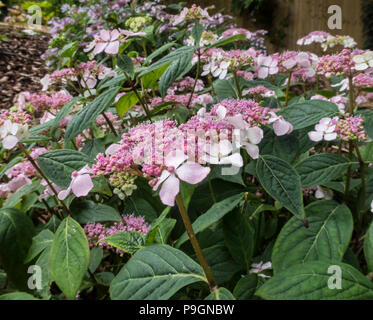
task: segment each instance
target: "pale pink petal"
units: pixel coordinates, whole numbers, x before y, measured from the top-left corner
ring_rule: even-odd
[[[89,191],[93,188],[93,183],[91,178],[89,174],[82,174],[75,178],[71,183],[71,187],[72,191],[75,195],[75,196],[79,197],[88,195]]]
[[[315,125],[315,130],[319,132],[323,132],[327,130],[329,126],[328,124],[319,124]]]
[[[113,41],[115,42],[110,42],[106,48],[105,47],[105,52],[108,54],[112,54],[114,55],[118,53],[119,49],[119,41]]]
[[[115,29],[111,31],[111,38],[110,40],[112,41],[117,40],[120,34],[120,32],[116,29]]]
[[[292,130],[292,125],[288,122],[282,119],[277,120],[279,121],[274,122],[273,127],[274,131],[277,136],[282,136],[286,134],[289,134]]]
[[[251,158],[256,159],[259,157],[259,147],[256,145],[248,143],[244,143],[244,146],[247,152],[250,156]]]
[[[175,150],[173,151],[172,151],[168,154],[165,157],[165,165],[169,167],[173,167],[176,168],[180,166],[188,157],[180,150]]]
[[[250,142],[250,143],[255,144],[259,144],[260,142],[263,138],[263,130],[258,127],[253,127],[248,129],[247,130],[247,136]]]
[[[248,126],[247,122],[244,121],[241,114],[236,115],[231,117],[228,117],[226,118],[227,122],[228,122],[236,128],[239,129],[244,130]]]
[[[222,140],[224,141],[220,141],[219,146],[219,150],[220,156],[225,156],[231,153],[232,151],[232,144],[231,142],[227,140]]]
[[[324,136],[324,140],[327,141],[331,141],[336,139],[337,137],[337,133],[326,133]]]
[[[330,123],[332,119],[327,117],[325,117],[321,119],[319,123],[322,124],[326,125],[330,124]]]
[[[243,160],[241,155],[238,152],[224,158],[220,161],[220,164],[231,164],[234,166],[238,167],[242,167],[243,165]]]
[[[321,132],[316,131],[312,131],[308,133],[309,138],[313,141],[318,142],[323,140],[323,133]]]
[[[26,185],[31,185],[32,183],[32,181],[24,175],[22,174],[20,174],[20,175],[12,179],[8,184],[8,188],[10,192],[14,193],[18,191],[21,188]]]
[[[89,43],[86,47],[86,48],[83,49],[84,52],[88,52],[90,51],[95,47],[96,43],[97,42],[93,41]]]
[[[101,43],[97,43],[93,51],[93,54],[96,55],[104,51],[104,50],[107,45],[107,43],[103,42],[99,42]]]
[[[165,170],[163,170],[160,177],[158,179],[156,184],[154,185],[153,190],[154,191],[156,191],[161,184],[172,174],[169,171]]]
[[[269,71],[267,67],[261,67],[258,71],[258,78],[263,79],[267,78],[269,73]]]
[[[58,198],[59,200],[63,200],[70,194],[71,190],[70,186],[68,189],[60,191],[58,194]]]
[[[18,142],[19,141],[17,137],[12,135],[10,135],[6,137],[2,140],[3,147],[6,149],[11,149],[16,146],[16,145]]]
[[[86,164],[83,168],[78,171],[78,172],[80,175],[84,174],[91,173],[91,168],[87,165]]]
[[[219,105],[217,109],[216,108],[216,113],[219,119],[224,119],[226,116],[227,110],[223,105]]]
[[[213,156],[210,154],[205,154],[200,158],[204,161],[211,164],[220,164],[220,161],[219,157],[215,156]]]
[[[100,38],[105,41],[110,41],[111,33],[110,31],[106,30],[101,30],[100,33]]]
[[[180,188],[180,184],[179,179],[173,174],[169,176],[169,178],[164,181],[161,187],[161,189],[159,195],[161,200],[163,204],[170,206],[174,206],[175,204],[175,198],[179,192]]]
[[[176,171],[177,174],[180,179],[190,184],[196,184],[202,181],[206,178],[210,171],[210,167],[204,167],[197,163],[191,162],[187,162],[178,168]]]
[[[289,60],[286,60],[283,64],[284,67],[289,70],[293,68],[296,64],[296,60],[292,59],[287,59]]]

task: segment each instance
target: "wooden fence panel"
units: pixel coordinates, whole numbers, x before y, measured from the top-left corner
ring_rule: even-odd
[[[330,32],[331,34],[350,35],[357,41],[359,47],[363,47],[364,42],[363,31],[363,24],[361,20],[361,0],[277,0],[277,7],[273,24],[279,27],[284,18],[289,17],[289,24],[284,30],[286,37],[284,41],[285,49],[292,50],[300,49],[296,44],[297,40],[312,31],[318,30]],[[329,30],[327,23],[330,16],[327,9],[332,5],[339,5],[342,10],[342,30]],[[217,11],[223,7],[228,14],[231,6],[231,0],[186,0],[189,6],[195,3],[203,7],[215,5]],[[236,21],[239,25],[247,28],[250,30],[256,29],[248,17],[236,17]],[[315,45],[312,51],[319,51]]]

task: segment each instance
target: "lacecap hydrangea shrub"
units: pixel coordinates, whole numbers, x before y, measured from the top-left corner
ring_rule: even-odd
[[[78,6],[63,5],[60,9],[64,16],[49,21],[52,38],[44,58],[51,71],[42,80],[43,92],[21,92],[11,110],[1,110],[0,123],[1,152],[0,267],[0,299],[337,299],[373,299],[373,228],[372,224],[373,164],[373,51],[356,49],[356,43],[350,36],[334,36],[318,30],[299,40],[300,49],[318,42],[326,52],[321,57],[306,51],[291,51],[269,54],[264,47],[264,30],[253,32],[237,27],[230,16],[210,13],[207,8],[164,5],[157,1],[132,3],[127,0],[84,1]]]

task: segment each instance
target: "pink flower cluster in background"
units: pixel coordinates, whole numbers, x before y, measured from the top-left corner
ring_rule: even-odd
[[[106,227],[100,223],[92,223],[85,225],[84,230],[87,236],[90,247],[98,246],[103,248],[106,250],[113,250],[114,248],[105,242],[100,240],[112,235],[122,232],[130,231],[131,232],[136,232],[145,235],[147,234],[151,226],[146,222],[144,218],[140,216],[136,217],[135,215],[122,215],[122,222],[115,222],[111,227]],[[118,249],[114,250],[119,254],[124,254],[124,252]]]

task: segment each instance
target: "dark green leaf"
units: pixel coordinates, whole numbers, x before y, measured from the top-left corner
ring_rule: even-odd
[[[168,299],[174,295],[180,289],[192,283],[201,281],[207,282],[202,269],[198,264],[181,251],[166,245],[155,245],[141,248],[128,262],[121,270],[111,283],[110,288],[110,295],[113,300],[163,300]]]
[[[71,175],[73,171],[77,171],[81,169],[86,165],[92,163],[92,161],[89,157],[82,153],[78,151],[66,149],[56,150],[50,151],[41,155],[37,158],[37,162],[43,172],[51,181],[57,185],[62,188],[67,188],[71,181]]]
[[[295,265],[277,274],[260,287],[256,294],[262,298],[272,300],[354,300],[373,299],[373,287],[370,281],[360,272],[349,265],[340,262],[324,261],[314,261],[309,263]],[[328,271],[331,266],[336,266],[341,268],[341,288],[330,289],[328,285],[328,281],[334,282],[332,276],[336,274],[334,270]]]
[[[75,299],[77,292],[88,269],[90,261],[90,254],[88,241],[82,228],[76,221],[69,217],[62,221],[56,232],[51,248],[49,265],[51,278],[55,281],[58,286],[68,299],[72,300]]]
[[[329,182],[341,176],[348,169],[349,163],[347,159],[342,157],[335,154],[319,154],[310,157],[298,163],[295,167],[297,171],[301,178],[303,188],[304,187],[310,187],[320,185],[324,183]]]
[[[120,215],[114,208],[104,204],[99,203],[95,203],[90,200],[86,200],[74,199],[71,205],[71,211],[73,216],[79,223],[83,224],[99,222],[118,221],[122,220]]]
[[[27,288],[27,278],[29,277],[26,266],[24,262],[31,244],[34,233],[34,227],[30,218],[19,210],[8,208],[2,208],[0,211],[0,258],[1,264],[8,276],[11,282],[21,289]]]
[[[81,132],[85,129],[91,126],[94,120],[107,108],[112,104],[120,88],[121,87],[114,87],[102,93],[94,100],[90,102],[81,110],[75,115],[69,123],[66,129],[65,136],[66,141],[70,140],[74,138]]]
[[[318,260],[326,260],[341,261],[348,247],[351,237],[353,229],[353,221],[351,213],[347,206],[341,205],[334,201],[318,201],[312,203],[306,207],[306,214],[309,225],[306,229],[301,221],[294,217],[288,221],[281,231],[277,239],[273,249],[272,258],[273,267],[276,273],[288,268],[293,265],[300,263]]]
[[[256,170],[257,176],[261,184],[268,194],[278,201],[291,212],[299,218],[304,220],[305,216],[303,205],[303,201],[300,178],[294,168],[284,161],[276,157],[267,155],[268,156],[260,156],[260,157],[257,163]]]

